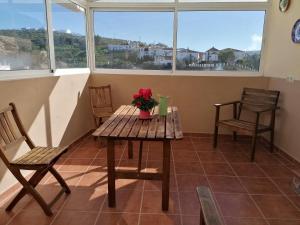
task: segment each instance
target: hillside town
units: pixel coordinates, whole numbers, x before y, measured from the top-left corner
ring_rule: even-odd
[[[200,67],[204,68],[219,67],[214,69],[223,70],[224,65],[240,65],[242,70],[243,64],[246,70],[256,70],[256,65],[251,66],[251,65],[246,66],[245,63],[248,60],[254,57],[260,57],[260,51],[244,51],[236,49],[231,48],[219,49],[213,47],[204,52],[201,52],[192,50],[185,48],[178,48],[176,54],[177,64],[184,64],[184,68],[195,68]],[[136,53],[138,58],[142,60],[152,59],[153,65],[172,65],[173,61],[173,49],[163,44],[159,44],[141,45],[140,42],[130,42],[129,40],[127,44],[108,44],[107,48],[110,53],[119,52],[129,52]]]

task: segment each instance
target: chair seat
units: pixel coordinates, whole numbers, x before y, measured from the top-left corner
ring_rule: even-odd
[[[110,117],[113,113],[114,112],[94,112],[94,116],[98,118]]]
[[[43,166],[51,164],[52,162],[65,152],[67,151],[67,147],[36,147],[21,157],[17,159],[10,163],[10,164],[18,167],[37,166]]]
[[[219,125],[228,127],[229,129],[237,131],[247,131],[254,132],[255,130],[255,123],[247,121],[234,119],[230,119],[232,120],[225,120],[219,121]],[[258,129],[260,131],[269,129],[269,127],[264,125],[259,124]]]

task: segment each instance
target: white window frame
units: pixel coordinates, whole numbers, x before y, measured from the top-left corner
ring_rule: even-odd
[[[265,2],[203,2],[193,3],[186,2],[184,3],[176,1],[169,3],[130,3],[88,2],[89,14],[88,13],[89,22],[89,39],[91,67],[91,72],[94,74],[114,74],[118,75],[122,74],[127,75],[163,75],[186,76],[217,76],[248,77],[263,76],[264,58],[266,34],[266,30],[268,19],[268,13],[271,5],[271,1]],[[178,21],[178,11],[265,11],[265,18],[263,28],[263,37],[261,49],[261,54],[259,71],[255,72],[241,71],[198,71],[176,70],[176,56]],[[174,12],[173,29],[173,61],[172,70],[168,71],[160,70],[145,70],[123,69],[113,69],[95,68],[95,54],[94,31],[94,12],[101,11],[128,11],[132,12],[147,11],[159,12],[170,11]]]
[[[45,8],[45,17],[47,28],[48,54],[49,65],[49,69],[41,70],[6,70],[8,71],[2,70],[0,72],[0,80],[10,80],[25,79],[43,77],[60,76],[67,75],[86,74],[90,74],[90,67],[89,50],[88,48],[89,44],[88,37],[89,37],[88,33],[89,29],[88,30],[87,10],[88,12],[87,2],[83,0],[67,0],[85,9],[85,20],[86,40],[87,68],[74,68],[56,69],[55,62],[54,40],[53,36],[52,15],[52,11],[51,0],[44,0]]]

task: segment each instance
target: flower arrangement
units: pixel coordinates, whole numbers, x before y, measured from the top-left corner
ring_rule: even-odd
[[[141,88],[138,93],[134,94],[133,97],[132,105],[136,106],[138,108],[142,111],[146,111],[148,112],[154,107],[159,104],[158,103],[153,97],[152,99],[152,92],[150,88]]]

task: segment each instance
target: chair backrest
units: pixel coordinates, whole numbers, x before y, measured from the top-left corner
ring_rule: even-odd
[[[0,111],[0,157],[4,162],[7,165],[8,161],[4,153],[6,151],[16,144],[23,142],[21,141],[26,141],[30,148],[34,148],[34,144],[28,136],[19,118],[15,105],[12,103],[10,103],[9,106],[1,110]]]
[[[113,108],[112,101],[111,86],[109,85],[105,86],[103,86],[93,87],[94,86],[89,87],[90,95],[90,99],[92,108],[94,112],[103,109],[107,109],[113,111],[112,106]]]
[[[253,109],[263,109],[272,107],[276,107],[278,103],[280,92],[280,91],[250,88],[244,88],[242,94],[241,99],[241,103],[239,111],[239,117],[243,109],[251,111]]]

